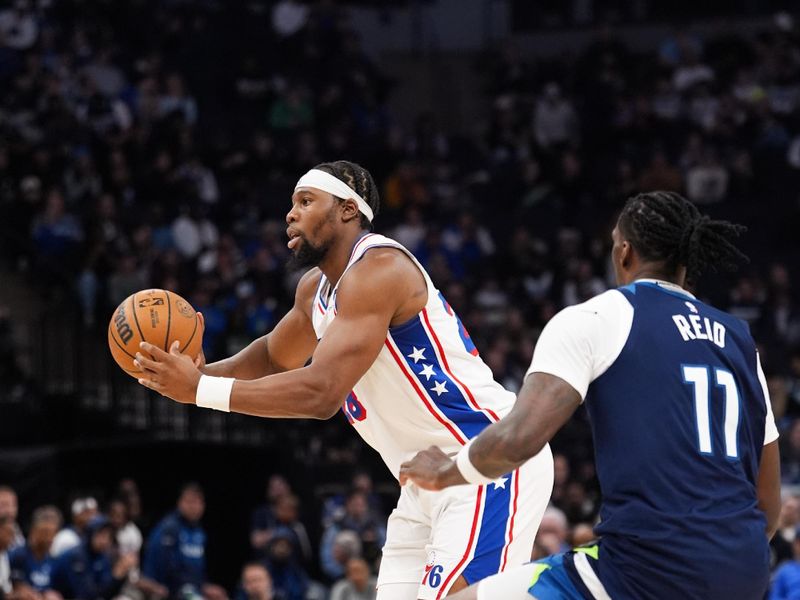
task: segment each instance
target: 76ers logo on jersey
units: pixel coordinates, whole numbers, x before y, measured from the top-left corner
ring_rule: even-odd
[[[435,564],[436,559],[435,552],[431,551],[429,555],[428,561],[425,567],[425,574],[422,581],[422,585],[428,585],[433,588],[437,588],[441,585],[442,579],[443,566]]]
[[[350,424],[352,424],[356,421],[363,421],[367,416],[367,410],[359,401],[357,397],[353,391],[348,395],[342,409]]]

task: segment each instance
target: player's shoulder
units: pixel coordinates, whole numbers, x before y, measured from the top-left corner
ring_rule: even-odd
[[[295,293],[295,303],[302,306],[309,305],[312,303],[323,275],[320,267],[314,267],[303,274],[298,282]]]
[[[617,289],[610,289],[591,298],[581,303],[569,306],[563,309],[559,314],[569,315],[588,314],[592,314],[602,316],[607,316],[625,312],[632,311],[632,305],[623,293]]]
[[[374,245],[367,248],[360,259],[349,270],[348,277],[342,281],[367,278],[372,281],[377,279],[388,282],[406,275],[416,273],[418,269],[406,252],[398,245]]]

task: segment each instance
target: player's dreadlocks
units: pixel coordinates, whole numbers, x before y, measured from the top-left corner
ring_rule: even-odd
[[[644,260],[664,263],[665,272],[673,274],[679,266],[687,267],[687,279],[691,282],[696,281],[698,276],[708,268],[714,271],[734,271],[740,262],[748,262],[749,258],[736,248],[731,241],[745,231],[746,227],[726,221],[713,220],[699,212],[695,205],[677,193],[665,191],[655,191],[639,194],[629,199],[623,209],[618,221],[619,230]]]
[[[355,163],[343,160],[333,162],[321,163],[313,168],[322,170],[340,179],[364,199],[373,211],[373,215],[377,216],[380,205],[380,199],[377,187],[369,171]],[[365,215],[361,214],[361,228],[371,231],[372,225]]]

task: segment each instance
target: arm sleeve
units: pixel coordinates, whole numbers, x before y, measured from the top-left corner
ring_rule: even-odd
[[[565,308],[552,318],[543,330],[535,348],[531,365],[527,374],[538,372],[548,373],[564,380],[578,392],[583,400],[586,394],[590,383],[605,372],[618,357],[627,340],[633,322],[633,308],[621,292],[612,290],[581,304]]]
[[[761,364],[760,357],[757,352],[756,356],[757,362],[757,371],[758,377],[763,393],[767,412],[765,422],[765,430],[764,445],[768,444],[778,439],[779,435],[772,409],[770,396],[765,376]]]

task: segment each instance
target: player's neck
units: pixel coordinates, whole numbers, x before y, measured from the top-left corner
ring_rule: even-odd
[[[641,267],[631,274],[629,282],[633,282],[638,280],[647,279],[661,281],[681,288],[685,288],[685,277],[678,274],[668,275],[659,269],[658,268],[654,268],[650,265],[642,265]]]
[[[353,248],[357,241],[368,232],[361,229],[357,229],[351,232],[349,231],[334,243],[326,254],[325,258],[319,263],[319,267],[333,287],[337,284],[347,266],[351,256]]]

